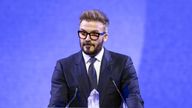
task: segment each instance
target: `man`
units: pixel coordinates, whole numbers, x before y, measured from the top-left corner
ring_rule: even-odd
[[[68,106],[73,107],[88,107],[88,99],[92,91],[98,92],[99,96],[99,107],[105,107],[109,108],[122,106],[123,101],[130,108],[143,108],[143,101],[141,97],[138,83],[138,79],[132,62],[131,58],[125,55],[119,54],[108,50],[103,47],[103,43],[107,41],[108,37],[108,30],[109,20],[106,15],[102,12],[98,10],[89,10],[82,13],[80,17],[80,25],[78,33],[79,38],[80,42],[81,51],[78,52],[66,58],[59,60],[56,65],[52,78],[51,93],[51,97],[49,107],[64,107]],[[94,59],[93,63],[91,61]]]

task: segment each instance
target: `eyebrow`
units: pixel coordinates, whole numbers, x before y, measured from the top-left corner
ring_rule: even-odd
[[[99,31],[98,30],[94,30],[88,33],[96,32],[99,33]],[[86,32],[87,32],[87,31],[83,29],[79,29]]]

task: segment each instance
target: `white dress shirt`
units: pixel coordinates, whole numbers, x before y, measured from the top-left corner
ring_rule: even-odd
[[[96,69],[97,80],[97,84],[98,84],[100,72],[102,57],[103,59],[104,50],[103,46],[101,50],[95,57],[97,59],[94,63],[95,71]],[[90,64],[89,60],[91,57],[83,52],[82,52],[86,67],[87,73],[88,71],[88,69]]]

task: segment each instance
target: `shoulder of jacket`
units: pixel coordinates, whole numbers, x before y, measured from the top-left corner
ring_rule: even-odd
[[[56,61],[61,62],[65,62],[74,61],[77,56],[78,56],[80,52],[76,52],[78,53],[71,54],[71,55],[64,58],[62,58]]]
[[[126,58],[130,58],[130,56],[124,54],[111,51],[108,52],[111,54],[112,58],[120,58],[125,59]]]

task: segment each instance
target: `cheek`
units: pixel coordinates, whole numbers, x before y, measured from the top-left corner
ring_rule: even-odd
[[[104,38],[100,38],[96,43],[97,46],[103,45],[101,44],[104,42]]]
[[[79,41],[81,45],[83,44],[83,40],[80,39]]]
[[[99,48],[103,45],[102,44],[99,40],[99,42],[96,42],[94,45],[94,49],[101,49]]]

